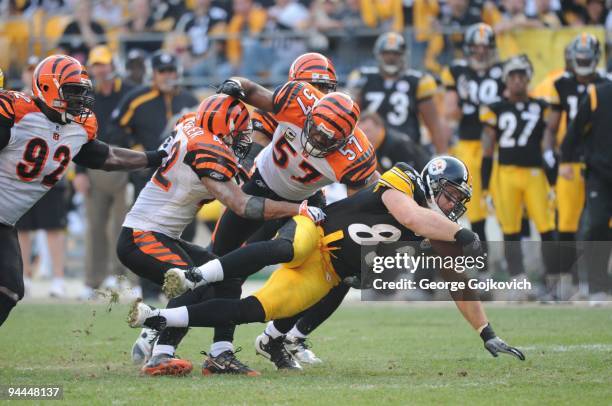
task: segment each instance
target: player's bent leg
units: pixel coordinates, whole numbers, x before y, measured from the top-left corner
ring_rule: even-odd
[[[0,248],[0,326],[2,326],[15,306],[24,296],[23,268],[23,264],[16,230],[12,227],[0,225],[0,241],[2,241]]]

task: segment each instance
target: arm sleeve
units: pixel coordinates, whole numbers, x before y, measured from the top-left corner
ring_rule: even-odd
[[[441,74],[441,79],[442,83],[446,89],[449,89],[456,90],[456,83],[450,67],[445,67]]]
[[[426,74],[419,80],[416,93],[416,97],[418,102],[426,100],[434,96],[437,90],[437,85],[435,79],[430,74]]]
[[[273,139],[273,135],[278,125],[278,123],[272,114],[263,111],[256,108],[251,115],[251,120],[252,126],[254,131],[258,131],[271,141]]]
[[[8,93],[0,91],[0,150],[4,149],[8,144],[10,140],[11,133],[11,129],[14,124],[14,120],[15,114],[11,96]]]
[[[94,139],[84,144],[78,154],[73,157],[73,162],[80,166],[92,169],[99,169],[103,166],[107,159],[110,151],[109,145],[96,139]]]
[[[579,146],[584,142],[584,138],[591,127],[591,113],[597,106],[597,96],[595,86],[590,85],[587,91],[589,97],[585,97],[581,103],[574,119],[570,124],[567,132],[561,145],[561,162],[575,162],[576,160],[575,153]]]
[[[207,177],[217,181],[225,182],[231,180],[238,172],[236,160],[231,155],[230,151],[219,144],[214,144],[200,137],[188,146],[188,151],[184,159],[184,163],[188,165],[200,179]]]
[[[360,140],[364,140],[360,143],[366,148],[354,161],[352,161],[343,169],[338,177],[340,183],[352,188],[359,188],[365,186],[373,173],[376,171],[377,165],[376,155],[373,147],[361,130],[357,127],[355,130],[355,137]]]

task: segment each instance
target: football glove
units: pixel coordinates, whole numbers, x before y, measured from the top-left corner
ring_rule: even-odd
[[[235,98],[244,100],[246,97],[246,93],[242,87],[241,83],[233,79],[226,79],[217,89],[217,93],[225,94]]]
[[[475,257],[482,256],[484,252],[483,245],[479,238],[477,234],[466,228],[461,228],[455,235],[454,237],[457,242],[462,245],[462,252],[464,256],[471,257]]]
[[[302,215],[307,217],[317,224],[324,222],[326,216],[322,209],[312,206],[308,206],[308,201],[304,200],[300,205],[299,211],[299,215]]]
[[[510,346],[500,338],[496,336],[490,324],[486,324],[488,325],[481,331],[480,335],[484,342],[484,346],[486,350],[490,352],[493,357],[497,357],[500,353],[509,355],[513,356],[522,361],[526,360],[525,359],[525,355],[518,349],[514,347]]]

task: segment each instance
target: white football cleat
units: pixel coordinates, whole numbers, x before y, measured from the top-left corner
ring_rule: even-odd
[[[309,346],[306,342],[306,338],[295,337],[291,335],[287,334],[284,341],[284,345],[288,352],[292,354],[299,362],[312,365],[322,363],[322,360],[315,355],[313,351],[309,349]]]
[[[159,311],[153,307],[143,303],[141,298],[137,298],[133,303],[129,311],[128,316],[128,322],[129,326],[133,328],[140,327],[144,327],[144,323],[150,318],[155,317],[159,317]]]
[[[131,355],[133,363],[141,365],[146,363],[151,359],[154,345],[158,338],[159,334],[158,332],[152,329],[147,328],[143,328],[137,339],[134,343],[132,348]]]
[[[165,295],[169,298],[173,298],[178,296],[189,290],[192,290],[203,284],[203,279],[198,268],[194,268],[187,270],[176,268],[171,268],[164,275],[164,282],[162,289]]]

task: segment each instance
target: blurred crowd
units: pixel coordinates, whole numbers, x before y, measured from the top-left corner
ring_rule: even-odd
[[[492,26],[497,34],[528,28],[558,28],[564,26],[600,25],[612,30],[611,0],[262,0],[103,0],[99,1],[83,0],[1,0],[0,5],[0,33],[5,37],[0,43],[0,55],[6,72],[6,61],[10,61],[9,79],[17,79],[27,56],[24,50],[47,52],[55,49],[71,55],[84,62],[90,49],[99,44],[107,44],[125,60],[132,51],[151,53],[162,48],[179,59],[186,78],[195,78],[195,83],[200,86],[233,74],[266,79],[275,84],[281,81],[292,60],[307,50],[325,53],[334,60],[340,77],[372,58],[370,51],[377,34],[388,30],[409,32],[412,67],[438,72],[461,53],[462,31],[471,24],[482,21]]]

